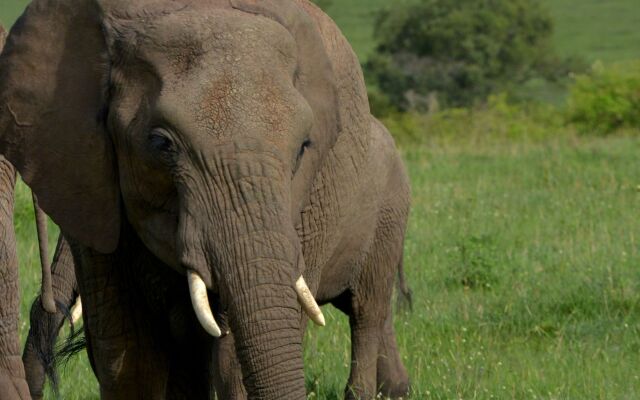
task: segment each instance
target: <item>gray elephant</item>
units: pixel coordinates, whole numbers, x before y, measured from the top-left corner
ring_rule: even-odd
[[[162,0],[128,1],[34,0],[12,30],[0,63],[0,148],[37,195],[43,209],[59,224],[73,252],[78,289],[82,297],[89,358],[100,385],[102,399],[210,398],[212,381],[220,398],[306,399],[301,344],[307,317],[321,325],[325,324],[319,305],[331,303],[349,315],[352,334],[352,365],[347,398],[372,398],[380,391],[395,398],[406,394],[410,384],[398,353],[391,318],[392,283],[402,264],[402,250],[410,199],[408,179],[389,133],[370,113],[359,60],[333,22],[307,0]]]
[[[29,394],[25,378],[25,369],[19,355],[19,338],[18,334],[19,318],[19,298],[18,265],[15,234],[13,225],[14,191],[16,180],[16,171],[12,164],[0,154],[0,309],[0,399],[27,399]],[[44,313],[56,313],[56,306],[53,299],[51,271],[48,261],[46,219],[46,215],[38,206],[34,195],[34,204],[42,269],[42,293],[40,297],[41,307]],[[0,25],[0,53],[3,49],[6,35],[4,28]]]

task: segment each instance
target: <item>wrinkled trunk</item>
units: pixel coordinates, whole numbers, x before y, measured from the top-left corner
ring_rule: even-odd
[[[257,237],[248,236],[242,245],[246,249],[264,248],[236,265],[237,271],[245,271],[247,273],[229,274],[229,281],[225,283],[229,292],[229,310],[231,329],[234,334],[237,352],[243,369],[244,382],[250,397],[258,399],[305,399],[305,394],[302,355],[302,338],[300,332],[300,310],[294,289],[293,266],[281,258],[281,254],[264,249],[265,234]]]
[[[300,275],[297,260],[301,249],[291,221],[289,190],[290,179],[283,179],[282,173],[274,167],[273,157],[258,166],[255,161],[257,157],[253,157],[243,165],[234,165],[222,172],[227,185],[201,185],[207,187],[224,188],[225,193],[186,193],[182,200],[188,211],[181,221],[181,244],[183,265],[204,275],[205,280],[219,290],[223,306],[227,309],[249,399],[305,399],[300,311],[294,286]],[[202,199],[212,199],[203,208]]]
[[[20,303],[19,292],[18,267],[13,219],[14,190],[16,174],[14,168],[0,155],[0,392],[2,400],[25,400],[30,399],[29,392],[25,379],[25,373],[20,355],[19,340],[19,307]]]

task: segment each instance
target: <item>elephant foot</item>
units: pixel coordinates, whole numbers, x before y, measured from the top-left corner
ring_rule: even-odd
[[[387,398],[396,399],[406,397],[410,391],[410,382],[408,374],[401,360],[396,341],[390,316],[385,322],[383,333],[380,337],[380,344],[377,365],[377,387],[381,394]]]
[[[401,379],[397,381],[388,381],[381,383],[381,387],[380,392],[384,398],[397,399],[407,398],[411,391],[411,388],[409,380]]]

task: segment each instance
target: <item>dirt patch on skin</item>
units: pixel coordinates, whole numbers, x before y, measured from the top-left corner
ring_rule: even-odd
[[[229,74],[225,74],[213,82],[202,98],[199,105],[199,111],[196,118],[198,122],[205,127],[213,130],[218,137],[222,137],[229,132],[230,123],[233,119],[233,104],[237,103],[235,89],[236,84],[233,77]]]

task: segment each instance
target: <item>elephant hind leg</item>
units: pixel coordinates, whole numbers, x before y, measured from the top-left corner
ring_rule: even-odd
[[[393,327],[391,310],[389,313],[380,337],[377,365],[377,386],[379,390],[385,397],[394,398],[400,398],[408,395],[410,391],[410,384],[407,372],[401,360],[397,345]]]
[[[387,398],[397,399],[408,395],[410,388],[409,377],[400,357],[393,328],[391,306],[388,313],[382,322],[363,319],[352,316],[350,320],[352,335],[352,365],[350,378],[345,395],[345,399],[373,399],[380,393]]]
[[[399,355],[392,323],[392,297],[395,279],[402,257],[403,248],[404,226],[406,219],[406,213],[398,211],[400,207],[388,207],[381,210],[375,237],[370,250],[358,266],[350,288],[351,298],[350,320],[352,340],[352,366],[350,378],[346,393],[346,399],[373,399],[380,393],[396,398],[407,394],[409,386],[409,380]]]

